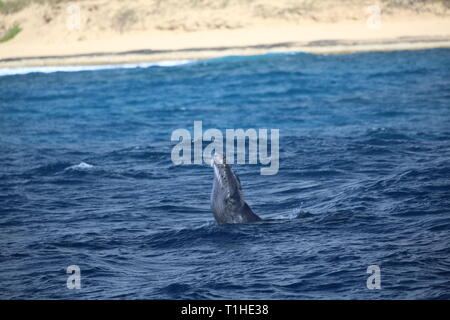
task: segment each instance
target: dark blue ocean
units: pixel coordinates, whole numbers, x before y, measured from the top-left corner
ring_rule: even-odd
[[[437,50],[324,55],[297,53],[224,58],[149,66],[57,72],[14,74],[0,76],[0,299],[433,299],[450,299],[450,50]],[[266,221],[251,224],[217,225],[209,206],[214,171],[207,165],[173,165],[170,155],[175,143],[170,140],[173,129],[184,128],[192,132],[194,120],[203,120],[203,128],[280,128],[280,170],[275,176],[260,175],[260,165],[233,165],[242,183],[246,202]],[[381,289],[369,290],[366,285],[368,265],[379,265],[381,272]],[[81,290],[66,288],[68,265],[79,265],[81,272]]]

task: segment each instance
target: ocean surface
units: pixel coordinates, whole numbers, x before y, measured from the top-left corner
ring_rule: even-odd
[[[450,49],[429,50],[328,55],[293,53],[136,65],[2,70],[0,81],[0,299],[400,299],[450,299]],[[246,201],[264,221],[252,224],[216,225],[209,206],[214,170],[208,165],[174,165],[171,160],[171,132],[179,127],[192,131],[194,122],[202,120],[204,129],[273,128],[280,129],[280,169],[277,175],[260,175],[261,165],[233,165],[241,181]],[[77,264],[81,271],[81,289],[68,290],[66,267]],[[368,269],[371,264],[380,266],[381,289],[367,289]]]

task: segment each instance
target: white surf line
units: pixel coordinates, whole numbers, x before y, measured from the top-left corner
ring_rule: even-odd
[[[156,66],[161,67],[174,67],[194,62],[194,60],[166,60],[164,61],[153,62],[143,63],[135,63],[113,64],[106,64],[78,66],[48,66],[24,67],[0,68],[0,76],[16,75],[20,75],[32,73],[44,73],[67,72],[92,71],[102,70],[119,69],[147,68]]]

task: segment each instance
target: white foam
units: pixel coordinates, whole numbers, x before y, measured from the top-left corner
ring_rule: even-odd
[[[80,162],[78,165],[74,165],[67,168],[68,169],[75,169],[73,170],[81,169],[81,170],[93,168],[94,166],[90,164],[84,162]]]
[[[96,65],[82,66],[51,66],[29,67],[1,68],[0,69],[0,76],[19,75],[27,74],[32,73],[43,73],[66,72],[92,71],[114,69],[122,69],[145,68],[157,66],[162,67],[173,67],[182,65],[187,64],[193,62],[192,60],[169,60],[165,61],[142,63],[113,64]]]

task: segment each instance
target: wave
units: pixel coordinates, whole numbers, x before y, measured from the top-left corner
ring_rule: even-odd
[[[23,75],[33,73],[43,73],[68,72],[93,71],[117,69],[130,69],[156,67],[174,67],[196,62],[200,61],[198,60],[181,59],[183,60],[167,60],[154,62],[134,63],[112,64],[87,65],[50,66],[20,67],[4,68],[0,68],[0,76]],[[212,58],[202,59],[200,60],[204,63],[224,62],[253,60],[266,59],[273,59],[281,56],[298,55],[314,55],[314,54],[295,51],[290,51],[286,52],[270,52],[261,54],[245,55],[226,55]]]
[[[65,169],[65,171],[68,170],[84,170],[89,169],[94,167],[93,165],[83,162],[81,162],[77,165],[73,165]]]
[[[111,64],[98,65],[78,66],[46,66],[28,67],[0,68],[0,76],[21,75],[32,73],[44,73],[67,72],[94,71],[100,70],[121,69],[147,68],[152,67],[173,67],[187,64],[193,62],[193,60],[168,60],[164,61],[143,63]]]

